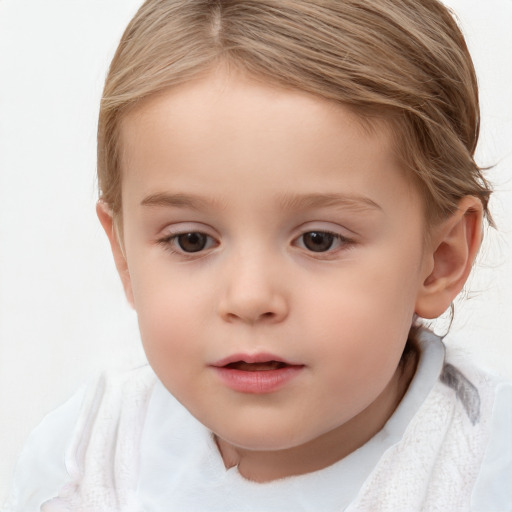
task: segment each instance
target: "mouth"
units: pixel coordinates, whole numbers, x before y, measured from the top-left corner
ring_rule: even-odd
[[[286,386],[303,372],[305,365],[290,362],[269,354],[256,354],[258,355],[237,354],[214,363],[212,367],[223,384],[235,391],[250,394],[262,394],[273,393]]]
[[[234,370],[250,372],[263,371],[272,371],[290,367],[303,367],[304,365],[298,363],[292,362],[270,353],[245,354],[237,353],[222,359],[212,364],[213,367]]]
[[[262,362],[251,363],[241,360],[223,366],[223,368],[235,370],[251,372],[262,371],[268,371],[277,370],[291,366],[285,362],[273,360]]]

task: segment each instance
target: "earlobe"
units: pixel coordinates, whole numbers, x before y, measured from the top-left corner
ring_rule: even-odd
[[[120,276],[126,297],[131,306],[134,307],[133,295],[130,276],[126,257],[124,251],[123,245],[114,221],[112,212],[108,205],[100,199],[97,203],[96,208],[97,215],[102,226],[109,240],[115,263],[119,276]]]
[[[482,241],[482,227],[483,209],[480,200],[471,196],[466,196],[459,203],[457,212],[452,215],[435,228],[426,257],[430,263],[430,268],[418,294],[415,311],[420,317],[431,319],[436,318],[446,311],[455,298],[462,289],[468,277]]]

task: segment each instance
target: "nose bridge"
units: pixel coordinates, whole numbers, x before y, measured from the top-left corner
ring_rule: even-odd
[[[236,320],[251,324],[259,321],[274,322],[279,321],[285,318],[288,312],[288,305],[282,277],[280,273],[279,256],[270,254],[262,247],[254,247],[249,244],[245,247],[238,249],[226,262],[226,266],[222,296],[220,302],[220,313],[225,320],[232,321]]]

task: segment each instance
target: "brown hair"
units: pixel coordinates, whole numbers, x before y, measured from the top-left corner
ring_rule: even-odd
[[[256,77],[301,90],[352,107],[370,127],[374,118],[385,119],[393,129],[396,149],[405,169],[414,179],[422,192],[429,220],[439,219],[456,210],[459,199],[467,195],[479,196],[486,214],[490,188],[473,158],[479,132],[479,111],[477,83],[472,62],[462,34],[449,11],[436,0],[267,0],[147,0],[126,29],[111,65],[101,103],[98,136],[98,171],[100,195],[116,216],[122,211],[119,126],[122,118],[129,110],[149,96],[198,76],[222,62],[236,67]]]

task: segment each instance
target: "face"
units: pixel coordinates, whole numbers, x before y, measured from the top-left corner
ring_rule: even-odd
[[[337,431],[379,399],[395,375],[412,320],[419,290],[428,273],[423,245],[424,221],[420,197],[401,171],[391,149],[391,139],[384,125],[370,133],[363,129],[357,117],[347,109],[305,93],[277,88],[251,79],[220,72],[173,89],[145,102],[125,118],[122,125],[122,184],[124,253],[127,267],[123,277],[129,298],[137,312],[142,339],[150,363],[167,389],[221,439],[233,446],[251,450],[277,450],[302,446],[330,432]]]

